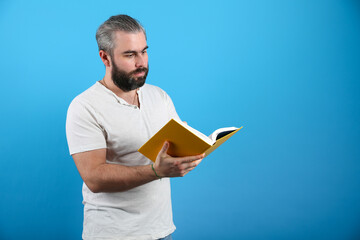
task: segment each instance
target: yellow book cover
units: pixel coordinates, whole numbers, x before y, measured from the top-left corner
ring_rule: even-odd
[[[174,119],[172,119],[167,123],[161,129],[144,144],[138,151],[154,162],[165,141],[171,142],[167,153],[171,156],[176,157],[190,156],[205,153],[206,157],[208,155],[232,136],[242,128],[228,127],[230,128],[221,128],[216,130],[208,137],[185,123]]]

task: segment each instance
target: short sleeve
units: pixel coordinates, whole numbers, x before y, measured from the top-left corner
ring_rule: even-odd
[[[81,102],[79,99],[75,98],[68,108],[67,116],[66,121],[66,133],[69,149],[71,155],[76,153],[88,151],[97,149],[106,148],[106,133],[98,122],[96,118],[96,113],[91,107],[86,104]]]

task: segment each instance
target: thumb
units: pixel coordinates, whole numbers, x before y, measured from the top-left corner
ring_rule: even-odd
[[[170,144],[168,143],[170,142],[165,141],[159,153],[160,154],[167,154],[168,149]]]

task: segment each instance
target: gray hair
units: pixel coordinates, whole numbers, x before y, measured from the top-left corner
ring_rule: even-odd
[[[101,25],[97,30],[96,34],[96,38],[99,50],[102,50],[113,56],[113,49],[115,48],[114,37],[116,31],[122,31],[130,33],[136,33],[141,31],[146,35],[145,29],[143,27],[137,20],[127,15],[116,15],[112,16]]]

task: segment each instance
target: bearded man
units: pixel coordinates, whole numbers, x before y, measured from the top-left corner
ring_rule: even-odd
[[[175,229],[173,222],[170,189],[170,178],[183,176],[196,167],[201,161],[204,155],[177,158],[167,155],[167,149],[171,143],[165,142],[154,163],[137,151],[145,142],[172,118],[179,119],[171,99],[163,90],[158,87],[145,83],[149,68],[148,61],[146,34],[144,29],[138,21],[126,15],[118,15],[111,17],[98,28],[96,35],[100,57],[106,68],[104,77],[74,99],[69,106],[66,123],[66,132],[70,153],[84,182],[82,191],[84,208],[83,239],[171,239],[171,234]]]

